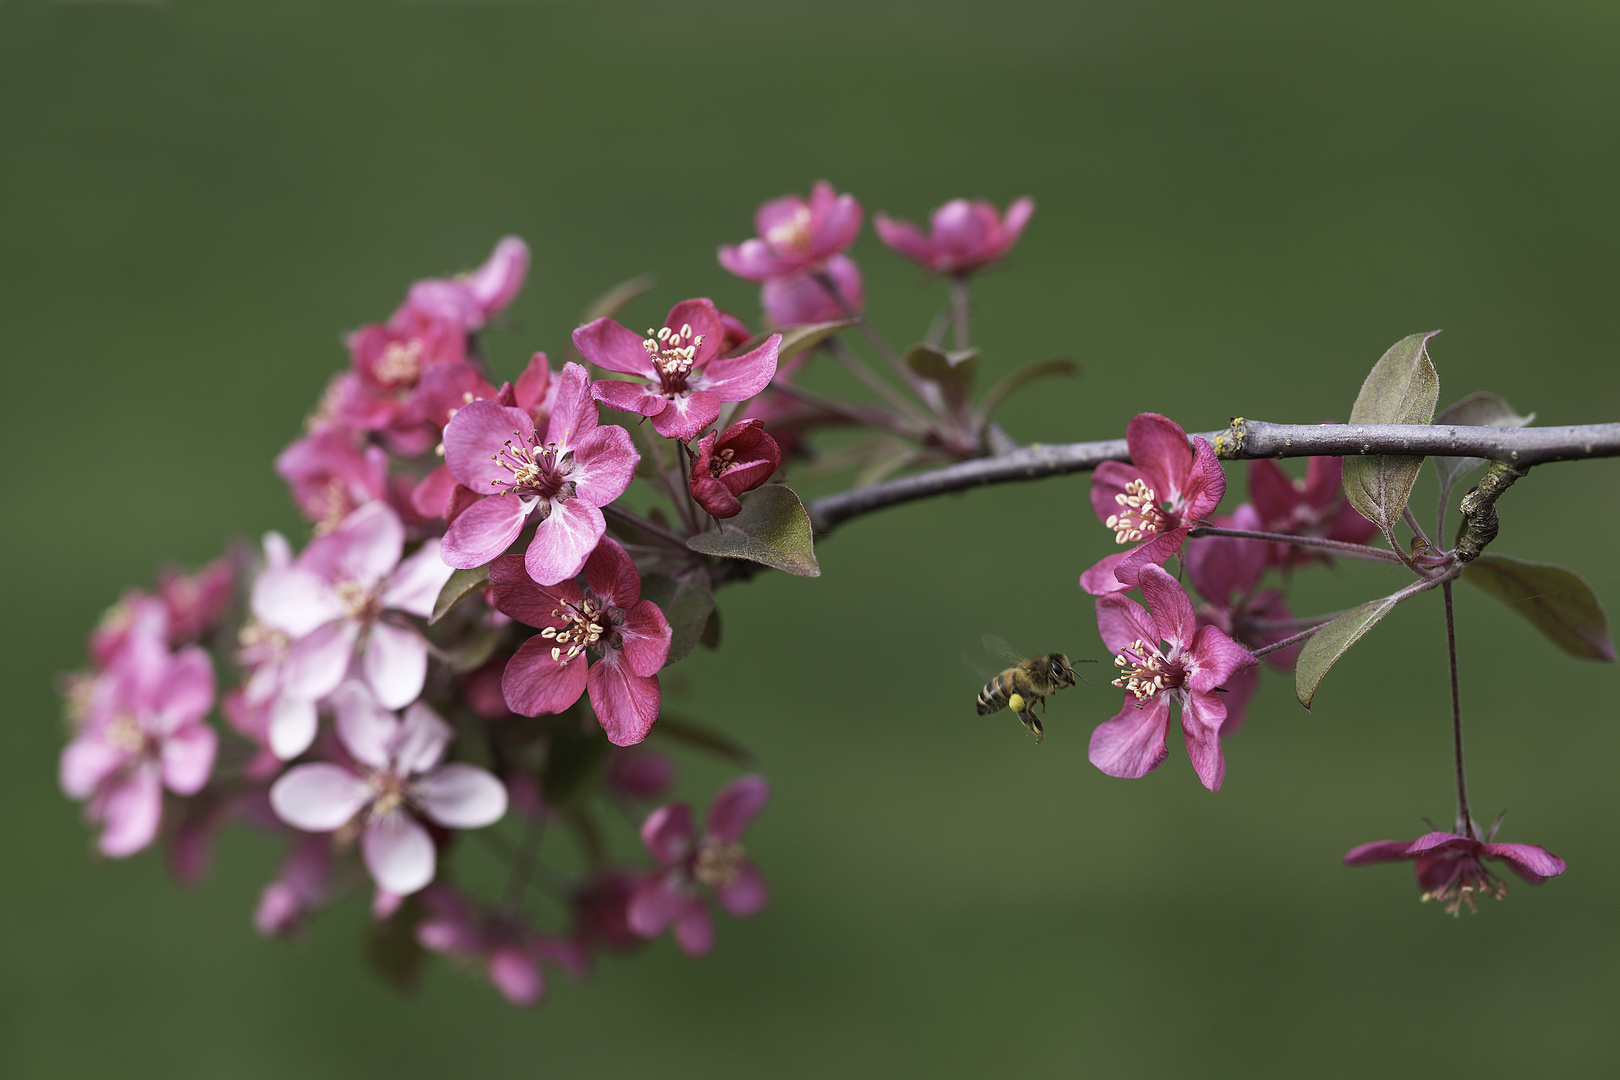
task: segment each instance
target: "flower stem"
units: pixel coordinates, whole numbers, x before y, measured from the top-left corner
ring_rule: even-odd
[[[1360,544],[1329,539],[1200,525],[1193,528],[1189,534],[1190,538],[1217,536],[1251,539],[1285,544],[1297,547],[1313,548],[1355,558],[1395,563],[1404,561],[1396,554]]]
[[[846,318],[857,320],[861,330],[871,344],[914,391],[918,391],[921,379],[904,365],[899,354],[865,318],[862,314],[852,307],[827,271],[823,270],[812,274],[813,278],[821,287],[840,307]]]
[[[884,380],[866,364],[845,344],[836,336],[828,341],[829,350],[843,367],[897,410],[921,425],[928,426],[930,422],[909,399]]]
[[[958,273],[950,277],[950,292],[954,331],[955,350],[960,351],[969,349],[970,286],[967,275]]]
[[[1466,787],[1460,704],[1460,690],[1456,647],[1454,614],[1451,582],[1447,580],[1442,585],[1445,609],[1451,692],[1455,766],[1458,803],[1456,833],[1478,840],[1468,804]]]
[[[1328,622],[1324,622],[1310,627],[1279,641],[1255,650],[1251,650],[1251,655],[1260,658],[1299,643],[1309,638],[1319,631]]]

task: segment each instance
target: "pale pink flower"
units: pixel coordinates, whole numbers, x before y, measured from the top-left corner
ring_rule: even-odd
[[[110,666],[129,642],[141,637],[167,642],[169,638],[169,619],[168,608],[161,599],[139,590],[132,589],[104,613],[89,638],[88,651],[92,661],[99,670]]]
[[[204,722],[215,696],[214,672],[205,651],[191,645],[171,655],[159,633],[138,632],[130,636],[113,662],[94,682],[84,723],[62,754],[59,775],[62,788],[71,799],[89,800],[85,816],[104,827],[97,845],[106,856],[125,857],[143,849],[155,839],[161,822],[164,787],[179,795],[194,795],[204,787],[212,770],[217,746],[216,732]]]
[[[360,826],[362,858],[378,887],[403,897],[421,889],[434,878],[436,860],[434,843],[421,819],[451,830],[487,827],[503,817],[507,808],[507,790],[496,777],[483,768],[465,763],[439,764],[454,734],[430,707],[418,700],[406,709],[403,722],[381,706],[363,683],[350,681],[333,695],[339,741],[354,761],[352,765],[321,762],[294,766],[271,787],[270,800],[275,812],[285,823],[309,832],[333,832],[356,820]]]
[[[768,323],[773,326],[818,323],[845,319],[851,312],[858,313],[864,310],[866,297],[863,278],[855,262],[846,255],[832,255],[825,268],[825,274],[839,293],[838,297],[832,296],[817,273],[800,274],[792,277],[768,279],[762,286],[760,301]]]
[[[295,504],[307,519],[317,524],[317,531],[329,531],[361,505],[385,498],[388,467],[387,453],[380,447],[372,444],[360,445],[355,434],[344,428],[328,427],[316,431],[292,443],[279,454],[275,463],[276,470],[290,485]]]
[[[722,266],[735,275],[756,282],[789,276],[818,267],[832,256],[846,251],[858,236],[863,209],[851,194],[838,195],[827,181],[817,181],[808,200],[793,193],[762,204],[755,217],[757,236],[736,246],[722,246],[717,255]]]
[[[489,566],[493,605],[503,614],[542,631],[525,641],[506,666],[502,679],[503,694],[511,710],[526,716],[559,713],[571,707],[588,688],[592,709],[611,742],[622,747],[643,741],[656,721],[662,697],[657,674],[667,659],[672,632],[663,612],[651,601],[640,599],[640,576],[631,558],[617,542],[605,536],[584,565],[585,589],[572,579],[550,586],[537,585],[516,555],[501,556]]]
[[[1225,767],[1219,736],[1227,711],[1217,690],[1236,672],[1257,662],[1250,653],[1212,625],[1198,626],[1192,604],[1179,584],[1160,566],[1149,564],[1141,569],[1140,582],[1147,609],[1120,593],[1105,594],[1096,601],[1099,631],[1121,674],[1113,683],[1126,691],[1125,706],[1115,717],[1094,729],[1089,746],[1089,760],[1108,776],[1139,778],[1160,765],[1169,752],[1166,746],[1171,704],[1179,706],[1187,750],[1200,780],[1210,790],[1220,789]]]
[[[748,400],[763,391],[775,375],[781,335],[773,334],[761,346],[742,356],[725,357],[720,354],[727,331],[715,306],[708,299],[693,299],[673,306],[662,329],[649,329],[645,338],[611,319],[602,318],[574,331],[574,343],[585,359],[609,371],[637,376],[651,383],[604,380],[593,383],[590,390],[597,400],[616,410],[651,417],[656,432],[665,437],[687,442],[717,419],[722,403]]]
[[[698,886],[709,889],[724,910],[738,918],[755,914],[766,906],[769,896],[762,877],[739,843],[751,820],[764,808],[771,791],[763,777],[748,774],[721,788],[710,805],[705,834],[697,835],[688,804],[676,803],[661,807],[648,816],[640,830],[643,843],[661,868],[639,883],[627,909],[629,927],[645,938],[656,937],[673,924],[676,942],[685,953],[699,958],[713,947],[714,931],[710,912]]]
[[[892,219],[881,213],[874,216],[874,227],[882,241],[892,249],[934,273],[965,274],[979,270],[1001,259],[1015,245],[1034,210],[1034,201],[1024,196],[1009,204],[1004,218],[988,201],[955,199],[937,208],[931,216],[931,235],[925,235],[911,222]]]
[[[425,681],[428,647],[420,632],[404,616],[426,617],[451,571],[439,556],[439,540],[432,538],[401,562],[406,530],[395,512],[383,503],[369,503],[350,514],[336,529],[313,540],[290,566],[266,568],[252,589],[252,609],[259,622],[286,635],[291,645],[279,673],[282,693],[309,703],[325,697],[343,681],[357,655],[361,674],[385,707],[398,708],[416,699]],[[272,745],[289,757],[307,748],[314,726],[280,739],[272,728]]]
[[[539,520],[525,559],[529,574],[542,584],[554,584],[577,574],[606,530],[601,508],[620,496],[630,485],[639,456],[626,429],[614,425],[598,426],[598,408],[588,389],[588,374],[580,364],[565,364],[543,439],[527,411],[488,401],[475,401],[458,411],[445,430],[446,463],[455,480],[483,498],[454,517],[445,536],[441,554],[451,567],[472,568],[484,565],[508,549],[532,514]]]

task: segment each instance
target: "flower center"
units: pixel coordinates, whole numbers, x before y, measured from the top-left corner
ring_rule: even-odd
[[[1165,530],[1170,521],[1163,511],[1154,490],[1140,478],[1127,484],[1123,492],[1114,497],[1121,511],[1106,518],[1105,525],[1115,531],[1117,544],[1140,541]]]
[[[255,619],[252,619],[243,625],[238,634],[238,641],[241,648],[238,654],[238,661],[245,666],[254,666],[269,661],[278,661],[286,657],[290,647],[290,640],[287,634]]]
[[[126,714],[119,714],[109,723],[105,732],[105,741],[110,745],[130,755],[140,754],[146,747],[146,736],[133,716]]]
[[[373,365],[373,374],[377,381],[387,388],[413,387],[420,377],[421,366],[422,342],[415,340],[405,342],[390,342]]]
[[[695,363],[696,353],[703,343],[704,335],[694,334],[689,324],[683,324],[677,332],[666,326],[655,331],[650,329],[643,345],[659,375],[663,392],[668,396],[686,391],[688,378]]]
[[[572,485],[565,480],[573,467],[572,452],[560,453],[556,442],[540,444],[538,433],[525,442],[521,432],[514,431],[515,440],[506,440],[501,451],[491,458],[513,475],[511,481],[491,480],[492,485],[521,495],[549,500],[559,496],[566,498],[572,496]]]
[[[1506,899],[1507,885],[1483,866],[1476,855],[1465,855],[1454,860],[1455,867],[1445,882],[1419,896],[1422,903],[1441,901],[1445,903],[1444,911],[1455,917],[1460,915],[1460,908],[1465,902],[1472,913],[1477,912],[1476,896],[1494,896],[1498,901]]]
[[[803,254],[810,250],[812,242],[811,222],[812,216],[808,206],[801,204],[795,208],[791,217],[767,229],[763,238],[775,251],[784,253]]]
[[[541,637],[556,642],[550,653],[553,661],[565,664],[590,647],[598,644],[606,633],[609,620],[604,606],[591,596],[585,596],[577,607],[553,609],[552,617],[567,620],[562,628],[547,627],[541,630]]]
[[[375,621],[381,611],[381,601],[374,591],[359,583],[351,580],[337,582],[335,589],[339,600],[345,607],[349,618],[365,623]]]
[[[734,464],[735,452],[732,448],[725,448],[714,453],[710,462],[710,471],[713,478],[718,479]]]
[[[1185,668],[1172,657],[1166,657],[1155,647],[1147,645],[1142,639],[1138,639],[1114,657],[1114,665],[1121,670],[1121,677],[1113,680],[1112,685],[1122,688],[1134,695],[1139,703],[1144,703],[1162,690],[1179,688],[1185,681]]]
[[[693,878],[712,889],[721,889],[733,883],[739,875],[745,857],[743,847],[735,842],[722,844],[706,840],[695,854],[692,870]]]
[[[368,780],[368,784],[374,794],[370,813],[372,818],[380,817],[396,810],[406,803],[408,793],[406,779],[389,770],[380,770],[372,773]]]

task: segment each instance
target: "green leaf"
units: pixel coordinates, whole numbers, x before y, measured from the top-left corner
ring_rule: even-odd
[[[750,560],[800,576],[816,577],[821,574],[813,549],[813,531],[809,517],[797,495],[784,485],[769,484],[738,497],[743,507],[739,514],[720,523],[722,527],[688,538],[689,549],[708,555]]]
[[[951,410],[960,410],[967,401],[971,391],[978,354],[978,349],[969,349],[958,352],[948,352],[932,344],[920,343],[910,347],[902,357],[905,363],[915,374],[936,384],[941,388],[944,401]]]
[[[1535,563],[1495,554],[1484,554],[1469,563],[1462,577],[1528,620],[1561,650],[1576,658],[1616,662],[1616,651],[1608,630],[1605,614],[1595,594],[1582,578],[1570,570],[1553,565]]]
[[[752,765],[754,758],[748,749],[725,734],[691,720],[662,713],[652,730],[652,735],[664,737],[744,766]]]
[[[1476,392],[1465,397],[1441,412],[1434,420],[1435,426],[1468,426],[1525,427],[1534,420],[1535,414],[1520,416],[1503,398],[1488,392]],[[1454,483],[1468,472],[1484,463],[1485,459],[1474,457],[1453,457],[1437,456],[1432,459],[1439,477],[1442,501],[1446,500]]]
[[[581,316],[581,326],[599,318],[615,316],[634,299],[650,290],[657,281],[652,274],[644,274],[616,285],[591,303]]]
[[[979,426],[983,424],[1006,397],[1030,382],[1049,377],[1076,377],[1079,373],[1079,365],[1071,359],[1058,358],[1040,362],[1011,373],[992,386],[984,395],[977,410],[977,419]]]
[[[650,573],[642,578],[642,599],[650,600],[663,611],[672,631],[671,643],[666,665],[675,663],[688,655],[703,636],[714,609],[712,587],[707,572],[700,566],[676,576],[662,572]]]
[[[1350,424],[1428,424],[1433,417],[1439,390],[1438,376],[1426,352],[1426,341],[1440,331],[1408,336],[1390,348],[1368,374],[1350,414]],[[1392,547],[1399,548],[1392,529],[1402,515],[1422,465],[1421,456],[1379,455],[1375,456],[1347,456],[1344,460],[1343,482],[1347,498],[1362,515],[1377,524]]]
[[[432,612],[428,620],[429,625],[437,623],[455,606],[469,595],[487,585],[488,581],[488,565],[473,569],[456,569],[447,580],[435,601]]]
[[[504,633],[504,627],[494,626],[485,628],[473,634],[450,651],[446,658],[450,669],[458,674],[472,671],[483,665],[493,654]]]
[[[406,898],[389,918],[373,922],[365,940],[366,959],[373,972],[396,990],[406,992],[414,989],[419,980],[425,953],[416,937],[416,930],[423,917],[421,901],[417,895]]]
[[[721,645],[722,629],[722,623],[720,611],[717,606],[711,613],[706,623],[699,642],[711,650],[717,649]]]
[[[759,347],[774,333],[780,333],[783,338],[778,348],[778,367],[800,354],[818,345],[841,330],[858,325],[860,320],[848,319],[821,323],[796,325],[758,333],[743,344],[733,349],[730,355],[742,355]]]
[[[1389,596],[1363,604],[1345,613],[1324,626],[1305,642],[1296,664],[1296,697],[1309,710],[1315,694],[1327,672],[1340,657],[1395,606],[1395,600]]]

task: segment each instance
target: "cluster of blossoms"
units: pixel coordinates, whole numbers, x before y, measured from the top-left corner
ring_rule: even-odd
[[[274,462],[314,533],[302,550],[275,532],[190,576],[165,570],[155,591],[128,593],[90,636],[91,669],[65,680],[73,736],[61,758],[61,787],[99,828],[99,851],[123,858],[164,840],[181,881],[200,880],[219,830],[232,821],[285,837],[286,856],[260,898],[254,924],[267,936],[300,933],[322,908],[367,891],[377,937],[478,965],[514,1004],[541,997],[546,965],[581,976],[599,951],[628,951],[669,931],[683,951],[701,957],[716,938],[706,894],[733,917],[763,909],[767,888],[739,841],[770,795],[764,778],[747,774],[718,791],[700,832],[686,802],[665,802],[677,780],[673,758],[640,745],[651,736],[746,757],[724,738],[684,720],[660,725],[662,669],[718,636],[713,589],[751,574],[747,560],[815,574],[811,551],[771,549],[782,526],[806,519],[796,495],[774,479],[812,428],[877,414],[810,400],[786,379],[865,308],[864,282],[848,251],[863,223],[860,204],[820,183],[808,200],[790,195],[761,207],[758,237],[719,253],[722,265],[761,285],[767,332],[758,334],[705,298],[676,302],[662,324],[639,334],[602,309],[572,334],[573,361],[555,365],[539,352],[508,382],[491,374],[480,341],[522,289],[531,256],[521,239],[507,238],[471,273],[416,282],[391,317],[348,334],[349,365],[331,380],[303,432]],[[1033,208],[1022,199],[1005,220],[984,203],[951,202],[936,215],[934,235],[879,217],[880,236],[934,272],[965,276],[1008,251]],[[613,859],[600,838],[602,806],[642,815],[646,867]],[[494,857],[508,865],[508,886],[499,898],[478,899],[456,884],[458,861]],[[935,450],[960,434],[936,385],[912,374],[912,389],[928,386],[903,419],[932,414]],[[573,833],[585,869],[571,877],[541,863],[546,834]],[[460,842],[464,831],[484,836],[494,856]]]
[[[1012,251],[1034,207],[951,200],[933,213],[930,231],[877,214],[879,239],[947,284],[949,301],[922,342],[897,350],[865,320],[865,282],[849,253],[864,220],[859,202],[819,182],[808,199],[789,195],[760,207],[755,238],[718,249],[722,267],[761,286],[762,333],[702,297],[675,302],[662,324],[639,333],[613,318],[637,289],[613,289],[570,336],[570,359],[556,366],[538,352],[510,380],[497,380],[483,357],[482,337],[521,290],[530,256],[522,240],[505,238],[481,267],[459,277],[418,281],[389,319],[348,335],[349,366],[331,380],[301,435],[274,462],[313,533],[301,550],[275,532],[190,576],[166,570],[155,591],[126,594],[90,636],[90,668],[64,681],[72,734],[60,760],[60,785],[98,828],[101,853],[124,858],[164,840],[181,881],[200,880],[219,830],[235,820],[282,837],[286,853],[253,918],[264,935],[300,933],[321,910],[359,892],[368,897],[383,975],[408,981],[426,951],[476,966],[516,1005],[540,999],[547,965],[579,977],[600,953],[630,951],[666,932],[693,957],[715,944],[710,898],[733,917],[760,912],[768,892],[740,838],[770,797],[765,779],[744,774],[716,792],[701,832],[687,803],[674,801],[675,761],[642,743],[652,737],[745,764],[748,754],[718,732],[664,714],[661,673],[700,645],[719,646],[715,590],[767,567],[814,577],[813,522],[781,468],[812,457],[811,432],[833,424],[873,429],[816,464],[853,470],[857,488],[913,465],[988,457],[1011,443],[991,417],[1005,396],[1036,378],[1073,373],[1065,362],[1033,364],[976,395],[969,327],[971,278]],[[1222,739],[1238,730],[1262,661],[1287,670],[1331,618],[1296,620],[1266,573],[1291,574],[1334,551],[1404,562],[1428,589],[1460,574],[1458,556],[1426,544],[1395,554],[1368,545],[1377,529],[1345,500],[1339,458],[1314,458],[1301,482],[1264,459],[1250,464],[1250,502],[1217,517],[1226,482],[1214,448],[1161,415],[1142,413],[1126,429],[1130,460],[1097,468],[1091,503],[1121,546],[1082,576],[1126,699],[1091,735],[1090,758],[1107,775],[1140,778],[1165,760],[1173,705],[1198,779],[1214,791],[1225,777]],[[1456,832],[1356,848],[1349,863],[1412,857],[1426,896],[1456,905],[1503,889],[1479,860],[1501,858],[1530,881],[1557,875],[1564,864],[1540,848],[1484,839],[1463,807]],[[819,355],[857,376],[878,401],[834,400],[805,387],[800,378]],[[604,807],[632,816],[650,864],[616,859],[604,836]],[[462,859],[496,858],[507,874],[499,897],[477,897],[457,882]],[[573,842],[562,872],[547,861],[558,834]],[[1586,642],[1593,656],[1614,659],[1605,631]]]
[[[1272,459],[1248,462],[1248,501],[1228,515],[1215,514],[1226,492],[1226,479],[1211,443],[1159,414],[1142,413],[1126,426],[1130,461],[1102,463],[1093,474],[1090,500],[1099,520],[1127,550],[1107,556],[1080,575],[1081,588],[1094,596],[1099,632],[1119,674],[1112,684],[1126,691],[1122,710],[1092,732],[1089,759],[1105,774],[1125,778],[1142,777],[1166,760],[1170,706],[1177,705],[1188,756],[1203,786],[1218,791],[1226,774],[1222,739],[1237,732],[1257,685],[1262,660],[1276,671],[1292,672],[1306,640],[1334,618],[1297,619],[1266,572],[1279,571],[1285,583],[1301,567],[1330,564],[1334,555],[1362,555],[1380,530],[1349,502],[1342,482],[1342,458],[1310,457],[1304,478],[1294,480]],[[1564,872],[1564,862],[1537,845],[1490,843],[1463,809],[1455,833],[1432,832],[1414,841],[1383,841],[1361,845],[1344,856],[1347,865],[1414,858],[1423,901],[1440,900],[1453,915],[1481,894],[1505,898],[1506,885],[1482,865],[1481,858],[1501,859],[1533,885]],[[1201,602],[1196,604],[1177,578],[1188,579]],[[1183,574],[1173,577],[1164,567],[1177,558]],[[1146,608],[1128,595],[1140,589]],[[1443,565],[1433,556],[1425,566]]]

